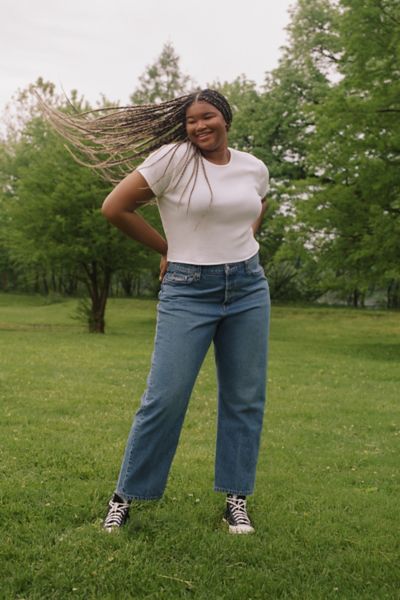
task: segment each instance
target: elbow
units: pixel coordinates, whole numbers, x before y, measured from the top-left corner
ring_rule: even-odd
[[[109,201],[109,197],[107,197],[104,201],[101,208],[101,212],[104,217],[109,221],[112,222],[115,218],[116,214],[115,207],[114,209]]]

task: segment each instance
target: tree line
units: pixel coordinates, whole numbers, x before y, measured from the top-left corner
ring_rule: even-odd
[[[276,301],[314,301],[345,302],[357,308],[373,297],[391,309],[400,307],[400,4],[395,0],[299,0],[291,12],[287,45],[283,48],[278,68],[267,74],[261,90],[243,74],[231,82],[209,82],[208,87],[219,89],[229,100],[235,113],[230,133],[230,146],[252,152],[268,165],[272,178],[268,212],[258,237],[272,296]],[[49,129],[28,89],[19,94],[17,110],[0,145],[0,289],[83,297],[81,308],[91,331],[104,331],[105,304],[109,295],[155,295],[158,287],[158,257],[110,227],[98,209],[111,188],[95,172],[78,164],[71,156],[62,139]],[[179,59],[170,43],[165,45],[159,58],[145,70],[131,96],[132,103],[157,102],[181,95],[199,86],[180,70]],[[39,79],[35,84],[49,103],[63,110],[87,110],[91,106],[73,90],[70,101],[56,94],[54,84]],[[161,231],[161,223],[155,206],[142,208],[144,216]],[[111,103],[104,97],[100,106],[107,106]]]

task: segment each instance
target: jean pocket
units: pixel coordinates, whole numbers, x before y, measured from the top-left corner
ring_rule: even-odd
[[[177,271],[168,272],[168,271],[164,274],[163,283],[180,284],[188,284],[193,283],[196,279],[196,275],[193,273],[185,273]]]

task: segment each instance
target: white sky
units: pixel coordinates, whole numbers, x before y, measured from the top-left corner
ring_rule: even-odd
[[[281,47],[286,41],[285,26],[289,23],[288,7],[294,5],[294,0],[141,0],[0,0],[0,113],[15,92],[33,82],[40,76],[55,83],[58,91],[75,89],[93,103],[103,93],[113,102],[126,103],[138,82],[138,76],[160,55],[164,43],[170,40],[181,59],[181,70],[192,77],[202,87],[216,80],[229,81],[243,73],[258,84],[263,84],[265,72],[277,67]]]

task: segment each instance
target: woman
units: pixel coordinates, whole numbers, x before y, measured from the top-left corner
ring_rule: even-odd
[[[226,493],[225,520],[231,533],[253,533],[254,529],[247,512],[246,496],[253,492],[265,400],[269,303],[268,285],[258,258],[258,244],[254,237],[266,209],[265,198],[268,186],[268,170],[262,162],[251,155],[228,147],[228,131],[233,117],[227,100],[216,91],[207,89],[164,103],[131,108],[130,138],[125,136],[118,147],[118,153],[134,143],[136,152],[141,142],[149,150],[155,150],[139,167],[124,178],[105,199],[102,209],[104,216],[127,235],[159,253],[161,285],[154,350],[146,389],[132,426],[115,491],[110,501],[103,526],[108,531],[113,531],[124,525],[135,500],[159,499],[163,494],[194,382],[211,342],[214,346],[218,383],[218,422],[215,467],[215,490]],[[135,210],[156,196],[166,239],[150,226]],[[119,162],[115,152],[111,160],[97,165],[102,170]]]

